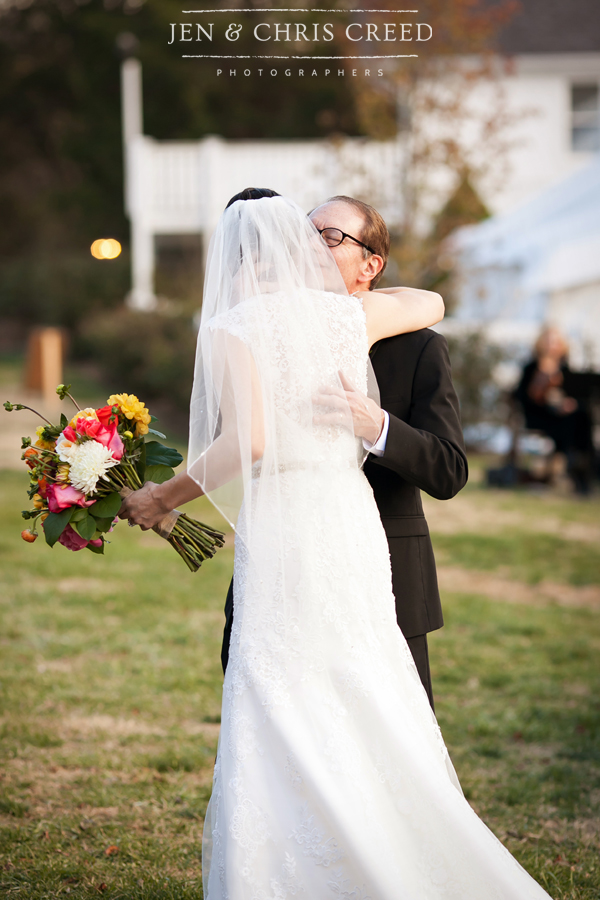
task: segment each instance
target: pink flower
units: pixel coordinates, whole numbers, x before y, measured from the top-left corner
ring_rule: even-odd
[[[77,439],[77,434],[75,430],[71,426],[67,426],[62,433],[64,435],[65,439],[73,443],[75,443]]]
[[[92,419],[79,418],[76,424],[77,432],[81,435],[85,435],[90,437],[109,449],[112,453],[114,459],[120,460],[124,453],[124,444],[117,432],[117,425],[116,421],[111,424],[103,425],[100,421]]]
[[[83,538],[68,524],[58,539],[59,544],[60,543],[68,549],[74,551],[74,552],[85,548],[90,544],[93,546],[101,546],[103,540],[99,539],[89,541]]]
[[[47,488],[46,495],[50,512],[59,513],[66,508],[73,506],[85,507],[90,505],[96,501],[92,500],[87,501],[84,493],[69,485],[50,484]]]
[[[103,427],[99,421],[95,419],[81,417],[76,420],[75,427],[76,431],[81,435],[86,435],[95,439],[99,430]]]
[[[122,440],[117,431],[116,422],[113,425],[104,430],[108,432],[108,440],[98,437],[99,442],[104,444],[112,453],[114,459],[121,460],[123,456],[125,448]]]

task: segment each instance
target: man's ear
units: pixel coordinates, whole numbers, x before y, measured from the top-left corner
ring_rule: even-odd
[[[381,271],[384,265],[384,262],[382,257],[376,254],[371,254],[367,259],[363,260],[360,269],[357,279],[360,283],[370,283]]]

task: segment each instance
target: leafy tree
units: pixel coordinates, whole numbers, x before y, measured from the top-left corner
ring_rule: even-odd
[[[128,229],[123,210],[119,61],[115,48],[118,34],[132,31],[139,41],[139,55],[144,68],[145,132],[159,139],[195,139],[213,132],[229,138],[292,138],[326,135],[333,127],[348,134],[361,133],[350,85],[342,79],[306,78],[236,78],[217,76],[214,61],[182,59],[179,48],[168,45],[171,21],[182,21],[181,10],[170,0],[54,0],[20,0],[3,6],[0,13],[0,203],[5,213],[0,219],[0,260],[31,253],[88,253],[91,240],[108,234],[127,244]],[[236,44],[236,53],[248,52],[248,34]],[[232,51],[221,42],[211,46],[211,52]],[[332,52],[328,43],[319,52]]]

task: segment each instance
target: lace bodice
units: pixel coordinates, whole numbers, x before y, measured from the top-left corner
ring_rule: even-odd
[[[299,297],[277,292],[246,300],[226,314],[211,321],[211,328],[223,328],[248,346],[257,364],[261,381],[270,388],[265,397],[266,417],[274,422],[274,433],[268,436],[276,442],[273,453],[278,465],[284,465],[347,458],[355,459],[361,444],[350,437],[348,430],[338,427],[312,428],[312,412],[308,417],[306,411],[312,407],[312,396],[325,386],[339,385],[338,374],[341,370],[359,390],[366,393],[368,349],[365,315],[360,298],[328,292],[310,291],[315,316],[314,345],[307,345],[303,339],[307,332],[305,321],[299,322],[293,312]],[[323,336],[327,343],[327,352],[323,352]]]

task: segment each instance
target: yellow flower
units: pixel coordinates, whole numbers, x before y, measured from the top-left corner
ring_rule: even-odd
[[[77,420],[81,418],[86,419],[99,420],[95,408],[86,408],[77,412],[73,417],[69,423],[69,427],[75,427]]]
[[[148,427],[151,421],[151,417],[148,410],[143,404],[135,395],[123,394],[114,394],[109,397],[107,401],[107,406],[118,406],[125,417],[130,420],[136,423],[136,434],[138,437],[148,433]]]
[[[32,502],[35,509],[42,509],[44,506],[44,502],[40,494],[37,493],[32,496]]]
[[[55,448],[56,441],[49,441],[43,440],[42,436],[45,426],[41,425],[36,428],[36,433],[39,439],[35,442],[35,446],[41,449],[52,450]]]
[[[56,474],[56,481],[60,483],[68,483],[69,479],[69,470],[70,468],[68,464],[63,464],[58,466]]]

